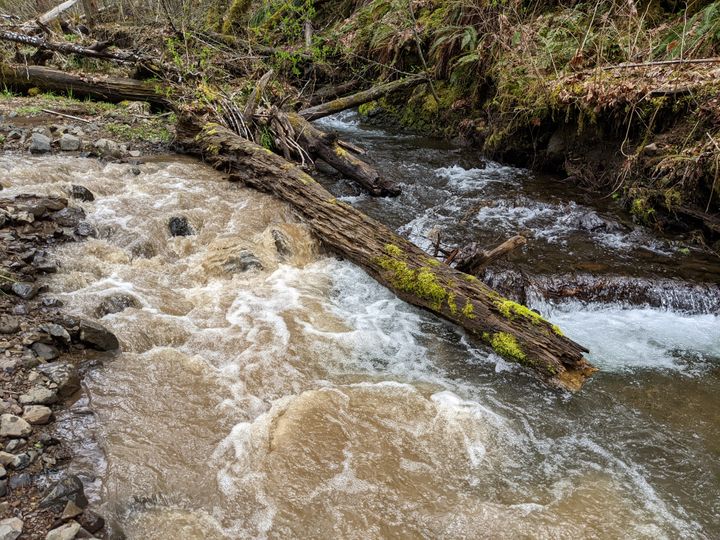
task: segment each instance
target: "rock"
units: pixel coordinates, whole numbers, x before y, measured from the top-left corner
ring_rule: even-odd
[[[31,425],[41,425],[49,423],[52,416],[52,410],[48,407],[40,405],[31,405],[24,408],[23,419]]]
[[[6,477],[7,476],[7,472],[4,466],[0,465],[0,479],[2,479]]]
[[[10,478],[9,483],[9,487],[12,489],[16,489],[30,485],[32,482],[32,477],[29,473],[25,472],[26,473],[16,474]]]
[[[80,336],[80,341],[97,350],[104,351],[111,351],[119,349],[119,343],[115,335],[103,326],[95,322],[83,319],[79,323]]]
[[[16,471],[22,470],[26,468],[36,459],[37,455],[36,453],[25,452],[15,456],[13,463],[9,465]]]
[[[7,452],[1,451],[0,452],[0,463],[4,468],[4,466],[8,466],[14,461],[15,457],[16,456]]]
[[[92,192],[87,188],[81,185],[77,185],[73,184],[71,187],[71,196],[76,199],[84,201],[94,201],[95,198]]]
[[[285,258],[292,255],[292,250],[291,250],[289,241],[286,235],[281,231],[277,229],[273,229],[272,234],[277,252],[283,258]]]
[[[67,475],[56,483],[49,491],[40,502],[39,507],[46,508],[58,506],[65,506],[68,501],[72,501],[79,507],[84,509],[89,504],[84,494],[84,490],[82,482],[76,475]]]
[[[228,273],[244,272],[253,269],[262,269],[263,266],[260,260],[252,253],[246,250],[241,250],[238,255],[231,256],[223,263],[223,267]]]
[[[100,139],[95,142],[94,146],[97,151],[101,156],[108,157],[112,157],[116,158],[121,157],[122,153],[121,146],[114,141],[107,139]]]
[[[137,176],[141,174],[141,169],[137,166],[133,166],[130,170],[133,175]]]
[[[13,283],[11,287],[11,291],[17,296],[25,300],[29,300],[35,297],[38,293],[40,288],[36,284],[30,283],[25,283],[19,282],[17,283]]]
[[[643,148],[644,153],[645,153],[651,156],[657,155],[659,149],[656,143],[650,143]]]
[[[22,360],[18,358],[2,358],[0,361],[0,371],[7,373],[14,373],[22,364]]]
[[[60,352],[54,346],[39,342],[37,342],[32,344],[31,348],[40,359],[47,361],[52,361],[60,356]]]
[[[546,152],[548,159],[555,160],[563,158],[567,149],[567,134],[566,129],[560,128],[553,133],[548,142]]]
[[[57,267],[53,261],[49,257],[46,252],[37,252],[33,258],[32,263],[33,267],[38,271],[44,273],[54,273],[57,271]]]
[[[19,537],[22,532],[24,523],[19,519],[14,517],[12,518],[8,518],[0,521],[0,540],[15,540]]]
[[[82,143],[80,138],[71,134],[65,133],[60,139],[60,149],[63,151],[78,151],[80,148]]]
[[[80,378],[77,369],[74,365],[64,362],[55,363],[38,366],[39,371],[57,385],[56,391],[60,397],[69,397],[80,389]]]
[[[42,305],[46,307],[61,307],[64,305],[62,301],[56,298],[48,297],[46,297],[41,300]]]
[[[39,438],[39,441],[44,447],[51,446],[58,444],[58,439],[47,433],[42,433]]]
[[[8,480],[6,479],[1,479],[0,482],[0,497],[5,497],[7,494]]]
[[[58,398],[56,393],[45,387],[40,385],[36,385],[25,394],[22,394],[19,398],[20,405],[31,405],[35,404],[42,405],[49,405],[57,402]]]
[[[140,302],[132,296],[127,294],[119,293],[104,297],[95,311],[96,317],[101,318],[108,314],[119,313],[130,307],[140,308]]]
[[[79,531],[81,527],[77,522],[73,521],[69,521],[69,522],[49,532],[46,536],[46,540],[73,540]]]
[[[52,323],[46,323],[39,326],[39,329],[45,332],[51,336],[66,344],[71,344],[71,337],[65,328],[58,324]]]
[[[72,501],[68,501],[63,511],[61,518],[64,521],[70,520],[75,518],[83,513],[83,509],[79,507]]]
[[[16,315],[26,315],[28,314],[28,310],[27,305],[23,304],[18,304],[13,307],[13,314]]]
[[[5,451],[11,454],[19,450],[27,444],[26,439],[19,438],[21,439],[14,439],[9,441],[5,446]],[[4,461],[8,458],[4,456],[0,463],[6,464],[8,463]],[[9,461],[12,462],[12,459]]]
[[[617,223],[605,218],[599,216],[596,212],[588,211],[576,218],[574,223],[575,227],[582,230],[591,231],[602,229],[609,231],[618,230],[622,227]]]
[[[19,417],[11,414],[2,414],[0,417],[0,437],[18,438],[25,437],[31,434],[33,428],[26,421]]]
[[[17,332],[20,328],[20,322],[18,318],[10,315],[2,314],[0,317],[0,334],[12,334]]]
[[[128,153],[130,157],[137,158],[141,156],[141,152],[138,150],[133,150]]]
[[[30,153],[45,153],[50,152],[51,148],[51,138],[44,134],[40,133],[33,133],[31,136],[31,141],[29,149]]]
[[[104,518],[92,510],[86,509],[84,513],[80,517],[78,521],[86,530],[92,534],[96,533],[105,527],[105,522]]]
[[[88,237],[97,237],[97,232],[91,224],[86,221],[82,221],[76,226],[75,231],[79,236]]]
[[[188,236],[196,234],[194,230],[185,216],[179,216],[177,217],[172,217],[169,221],[168,226],[171,236],[175,237],[180,236]]]
[[[83,209],[78,207],[66,207],[56,212],[52,215],[52,219],[59,225],[63,227],[76,227],[85,217],[85,213]]]

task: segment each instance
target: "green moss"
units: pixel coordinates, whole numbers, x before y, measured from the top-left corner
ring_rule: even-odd
[[[466,317],[470,319],[471,319],[475,318],[474,311],[474,307],[472,303],[471,303],[469,299],[467,299],[464,308],[463,306],[462,314]]]
[[[389,255],[396,257],[401,257],[403,254],[402,250],[397,246],[393,244],[386,244],[385,247],[385,252]]]
[[[447,301],[450,311],[452,315],[456,315],[458,310],[457,307],[456,301],[456,297],[454,293],[449,293]]]
[[[552,325],[551,327],[553,332],[557,335],[563,337],[564,337],[564,335],[560,328],[556,325]]]
[[[465,274],[464,279],[468,282],[474,283],[479,281],[477,277],[474,276],[469,274]]]
[[[222,29],[223,33],[229,34],[241,29],[247,25],[249,19],[248,14],[249,9],[252,3],[252,0],[234,0],[232,3],[225,16],[222,25]]]
[[[427,261],[427,263],[429,266],[436,267],[440,266],[441,262],[434,258],[428,258]]]
[[[376,261],[379,266],[392,274],[392,284],[402,291],[414,294],[430,303],[433,309],[440,310],[444,301],[449,298],[449,294],[433,271],[429,268],[421,267],[413,270],[406,262],[401,259],[403,252],[399,247],[393,244],[387,244],[384,251],[389,255],[380,257]]]
[[[527,356],[520,346],[515,337],[508,333],[502,332],[493,333],[490,339],[490,344],[495,351],[502,356],[515,359],[520,362],[524,362],[527,360]]]
[[[546,321],[541,316],[525,306],[510,300],[498,298],[494,300],[496,306],[504,317],[511,320],[515,319],[518,316],[528,319],[534,324],[540,324]]]

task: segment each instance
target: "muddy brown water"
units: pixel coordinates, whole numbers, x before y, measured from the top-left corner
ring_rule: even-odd
[[[62,195],[71,183],[86,185],[97,199],[82,204],[99,237],[61,249],[62,270],[48,281],[51,288],[72,310],[92,316],[108,295],[131,296],[134,306],[101,319],[121,340],[124,352],[87,373],[86,396],[60,422],[78,456],[74,466],[109,519],[130,538],[712,538],[720,535],[720,320],[706,303],[693,310],[661,309],[617,303],[554,303],[537,296],[532,304],[592,351],[591,359],[602,369],[577,396],[555,393],[468,339],[461,331],[396,299],[355,266],[324,254],[285,204],[232,183],[202,164],[173,156],[142,164],[138,176],[128,166],[75,158],[6,155],[0,158],[0,181],[9,193],[32,190]],[[700,253],[683,254],[677,241],[634,230],[590,232],[575,227],[568,215],[594,208],[623,220],[611,207],[591,204],[557,183],[551,188],[527,172],[490,163],[477,168],[474,156],[419,138],[397,136],[359,125],[353,115],[340,116],[324,122],[364,145],[406,189],[400,199],[379,201],[354,194],[342,179],[325,178],[329,188],[422,243],[428,228],[441,223],[453,238],[498,238],[499,232],[534,231],[535,240],[522,260],[530,272],[567,272],[569,260],[600,261],[611,274],[717,285],[717,264]],[[167,220],[185,214],[198,235],[169,238]],[[264,269],[238,272],[236,264],[244,249],[259,257]],[[276,250],[273,229],[285,234],[293,254],[283,258]],[[487,198],[494,206],[471,209]],[[457,214],[469,214],[468,221],[458,224]]]

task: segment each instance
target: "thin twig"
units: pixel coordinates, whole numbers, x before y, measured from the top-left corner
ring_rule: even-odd
[[[41,109],[41,111],[46,113],[55,115],[67,118],[86,123],[91,123],[91,121],[78,117],[71,115],[70,115],[47,109]]]

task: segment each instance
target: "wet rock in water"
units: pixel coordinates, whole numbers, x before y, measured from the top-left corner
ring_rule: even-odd
[[[66,133],[60,138],[60,149],[63,151],[76,151],[80,149],[81,145],[81,140],[79,137]]]
[[[42,305],[46,307],[61,307],[64,305],[62,301],[56,298],[48,297],[46,297],[41,300]]]
[[[92,192],[87,188],[81,185],[77,185],[73,184],[71,187],[71,196],[76,199],[89,202],[90,201],[94,201],[95,198]]]
[[[603,229],[609,231],[618,230],[622,227],[617,223],[611,220],[602,217],[593,211],[589,211],[577,217],[573,224],[577,228],[582,230],[591,231]]]
[[[292,250],[291,250],[289,241],[286,235],[281,231],[277,229],[273,229],[272,234],[277,252],[282,257],[288,257],[292,255]]]
[[[75,227],[75,233],[80,236],[87,237],[96,237],[97,233],[95,229],[91,224],[86,221],[82,221]]]
[[[97,350],[104,351],[111,351],[119,349],[119,343],[115,335],[103,326],[95,322],[83,319],[79,321],[79,332],[80,341],[88,345]]]
[[[65,207],[53,214],[52,219],[59,225],[63,227],[74,227],[80,223],[85,216],[85,212],[81,208],[73,207]]]
[[[108,157],[113,157],[117,158],[122,156],[122,149],[120,145],[114,141],[107,139],[100,139],[95,142],[94,146],[96,150],[101,156]]]
[[[25,300],[29,300],[34,298],[39,292],[40,288],[37,284],[29,283],[18,282],[12,284],[11,289],[12,293],[21,298]]]
[[[41,385],[36,385],[26,393],[19,396],[19,401],[21,405],[48,405],[56,403],[58,399],[57,393]]]
[[[52,416],[52,410],[48,407],[40,405],[31,405],[24,408],[23,419],[32,425],[43,425],[49,423]]]
[[[43,498],[39,505],[42,508],[57,507],[64,507],[70,500],[79,507],[85,509],[88,505],[88,501],[84,493],[84,488],[81,480],[75,475],[67,475],[56,483]]]
[[[98,318],[102,318],[105,315],[119,313],[130,307],[139,308],[141,304],[133,296],[126,294],[119,293],[108,296],[104,298],[94,312]]]
[[[45,361],[51,361],[59,357],[60,353],[58,349],[51,345],[39,342],[37,342],[32,344],[31,348],[38,358]]]
[[[173,217],[169,220],[168,226],[171,236],[175,237],[180,236],[189,236],[195,234],[195,230],[190,224],[185,216],[179,216]]]
[[[24,522],[17,518],[13,517],[11,518],[3,519],[0,523],[0,540],[15,540],[21,535],[23,528]]]
[[[50,531],[46,536],[46,540],[73,540],[81,528],[80,524],[74,521],[69,521],[69,522],[57,528]]]
[[[47,273],[54,273],[57,271],[57,267],[55,263],[50,259],[46,252],[36,252],[32,260],[32,265],[38,272]]]
[[[78,518],[78,521],[82,527],[92,534],[97,533],[105,527],[105,522],[104,518],[92,510],[88,509]]]
[[[241,250],[238,255],[230,256],[223,264],[224,271],[231,273],[243,272],[254,269],[263,269],[263,266],[260,260],[252,253],[246,250]]]
[[[17,438],[26,437],[32,433],[32,426],[20,417],[10,414],[4,414],[0,416],[0,437]]]
[[[64,362],[55,363],[38,366],[38,371],[47,377],[51,381],[57,385],[56,391],[60,397],[69,397],[80,389],[80,377],[76,367],[74,365]]]
[[[52,337],[66,344],[70,344],[71,340],[71,336],[65,328],[58,324],[52,323],[46,323],[39,326],[40,330],[47,333]]]
[[[31,142],[28,150],[32,153],[45,153],[50,152],[51,148],[51,138],[44,134],[40,133],[33,133],[31,136]]]
[[[141,169],[137,166],[133,166],[130,170],[133,175],[137,176],[141,174]]]
[[[17,332],[20,328],[20,322],[18,318],[11,315],[2,314],[0,317],[0,334],[12,334]]]

